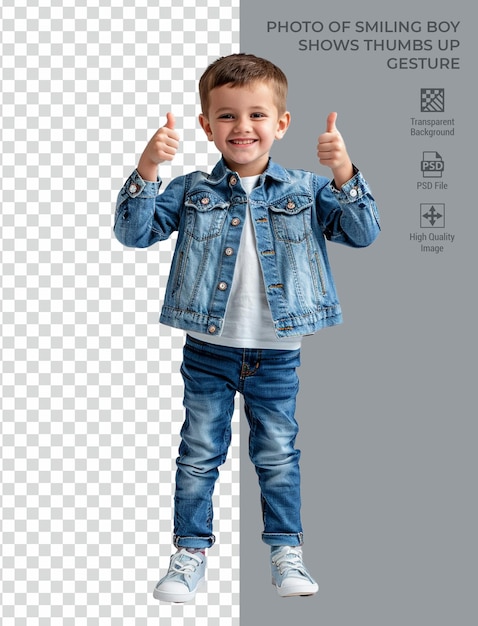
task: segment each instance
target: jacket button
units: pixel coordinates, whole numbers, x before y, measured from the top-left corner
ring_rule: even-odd
[[[239,225],[241,221],[240,219],[236,217],[237,218],[233,218],[231,222],[232,226],[237,226]]]
[[[205,197],[201,199],[201,204],[205,205],[209,204],[210,201],[209,198]]]
[[[232,186],[236,185],[237,183],[238,182],[236,177],[235,176],[231,176],[230,180],[229,181]]]
[[[287,208],[289,209],[293,209],[297,206],[296,205],[293,201],[289,201],[287,205]]]
[[[216,327],[215,325],[211,325],[208,327],[208,331],[210,334],[214,334],[216,331]]]
[[[218,284],[218,289],[222,291],[224,291],[226,290],[228,286],[226,282],[223,281]]]
[[[352,188],[350,191],[350,196],[352,197],[356,197],[358,193],[357,189],[356,188]]]
[[[134,194],[138,192],[140,186],[135,183],[131,183],[129,187],[129,192],[130,194]]]
[[[229,247],[225,249],[225,255],[228,256],[234,255],[233,254],[233,248]]]

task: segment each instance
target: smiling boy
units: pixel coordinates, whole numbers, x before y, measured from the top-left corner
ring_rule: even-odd
[[[290,123],[290,114],[286,111],[279,112],[276,105],[272,88],[266,82],[255,85],[245,86],[239,89],[228,84],[217,87],[209,93],[209,106],[206,114],[200,114],[199,121],[209,140],[214,142],[230,169],[237,172],[241,178],[261,174],[266,168],[269,158],[270,150],[275,140],[283,137]]]
[[[316,594],[319,587],[303,564],[299,456],[295,443],[298,427],[295,415],[301,337],[343,321],[324,242],[328,240],[359,248],[373,243],[379,231],[377,208],[366,181],[352,163],[336,124],[336,113],[328,114],[325,133],[319,136],[317,152],[320,163],[332,169],[333,180],[302,170],[286,170],[269,158],[273,142],[283,138],[292,118],[286,109],[287,79],[277,65],[253,55],[236,54],[218,59],[208,67],[198,83],[201,101],[200,126],[223,156],[210,174],[196,171],[176,178],[159,194],[158,164],[173,160],[180,142],[172,113],[148,143],[135,170],[120,191],[115,216],[115,234],[123,244],[142,248],[169,237],[176,230],[178,237],[160,318],[161,322],[187,331],[182,366],[185,414],[177,463],[173,541],[178,551],[171,556],[168,572],[157,584],[153,595],[160,600],[180,603],[193,599],[206,574],[206,549],[214,545],[212,496],[219,469],[226,459],[231,437],[231,423],[236,392],[243,395],[245,412],[250,427],[249,454],[258,475],[264,526],[262,540],[270,546],[272,581],[281,597]]]

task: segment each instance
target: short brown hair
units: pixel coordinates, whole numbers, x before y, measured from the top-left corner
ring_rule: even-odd
[[[209,93],[215,88],[227,84],[234,86],[241,86],[248,85],[256,81],[265,81],[271,84],[275,92],[275,101],[280,115],[285,111],[288,86],[287,79],[281,69],[269,61],[251,54],[239,53],[221,57],[210,64],[201,77],[199,83],[199,91],[203,115],[207,115],[209,104]]]

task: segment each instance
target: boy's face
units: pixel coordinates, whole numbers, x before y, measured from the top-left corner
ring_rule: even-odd
[[[247,86],[232,86],[228,84],[214,88],[209,95],[209,113],[198,116],[200,123],[210,141],[214,141],[215,145],[222,154],[229,168],[243,177],[261,174],[266,169],[271,147],[275,139],[282,139],[290,123],[290,115],[287,111],[280,115],[275,102],[273,90],[269,84],[259,81]]]

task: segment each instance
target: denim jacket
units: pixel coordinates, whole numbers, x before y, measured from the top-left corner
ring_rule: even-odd
[[[303,170],[288,170],[271,161],[248,199],[256,237],[257,251],[263,275],[266,294],[277,337],[311,334],[324,327],[341,323],[342,316],[326,250],[326,239],[355,247],[363,247],[372,243],[380,231],[378,212],[367,183],[359,172],[338,191],[327,178]],[[200,332],[210,336],[221,335],[248,201],[239,176],[228,169],[222,158],[210,174],[198,171],[173,179],[160,195],[159,190],[162,181],[144,182],[135,169],[119,193],[115,215],[114,231],[118,240],[126,246],[144,248],[167,238],[176,230],[178,235],[159,322],[181,329]]]

